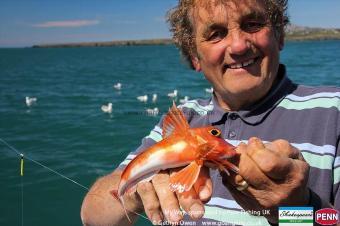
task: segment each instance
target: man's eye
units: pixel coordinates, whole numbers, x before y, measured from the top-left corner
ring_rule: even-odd
[[[242,24],[241,29],[246,32],[250,33],[254,33],[259,31],[264,27],[266,26],[266,23],[262,22],[254,21],[249,21],[247,22]]]
[[[227,35],[227,30],[216,30],[218,31],[214,31],[209,35],[208,40],[210,41],[214,41],[222,39]]]

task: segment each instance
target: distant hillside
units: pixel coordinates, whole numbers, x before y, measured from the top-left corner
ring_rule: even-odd
[[[172,40],[170,39],[150,39],[148,40],[120,40],[116,41],[98,42],[91,42],[71,43],[52,44],[48,44],[34,45],[33,48],[50,48],[61,47],[59,48],[68,47],[99,47],[120,46],[141,45],[167,45],[172,44]]]
[[[286,28],[286,40],[332,40],[330,39],[339,40],[340,38],[340,29],[318,28],[305,27],[301,26],[293,25],[288,25]]]
[[[318,28],[313,28],[294,25],[289,25],[286,29],[286,35],[285,39],[289,41],[290,40],[295,40],[299,41],[308,40],[340,40],[340,29]],[[96,42],[90,42],[72,43],[50,44],[42,44],[31,46],[34,48],[52,48],[75,47],[101,47],[118,46],[141,45],[167,45],[172,44],[172,39],[151,39],[149,40],[124,40],[118,41]]]

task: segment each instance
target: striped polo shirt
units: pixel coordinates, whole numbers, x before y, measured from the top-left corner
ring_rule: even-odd
[[[336,209],[340,209],[340,193],[339,189],[340,175],[340,88],[332,87],[312,87],[294,84],[286,75],[284,66],[280,65],[279,69],[280,81],[274,86],[263,100],[248,109],[232,112],[227,112],[218,106],[216,98],[191,100],[180,106],[191,127],[200,127],[208,125],[213,125],[221,130],[223,139],[236,146],[241,142],[246,142],[251,137],[258,137],[266,143],[277,139],[284,139],[288,141],[300,151],[310,166],[308,187],[325,202],[333,203]],[[193,222],[186,215],[187,225],[269,225],[264,217],[258,216],[258,212],[246,211],[236,202],[223,184],[218,170],[210,170],[210,174],[213,181],[213,195],[211,199],[205,206],[205,215],[201,220]],[[129,154],[125,160],[121,163],[120,167],[125,166],[139,153],[162,139],[162,119],[147,136],[143,138],[141,146],[135,151]]]

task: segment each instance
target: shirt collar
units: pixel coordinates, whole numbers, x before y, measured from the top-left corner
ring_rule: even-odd
[[[211,112],[209,112],[209,123],[213,125],[223,124],[227,120],[228,114],[235,114],[239,116],[242,120],[248,124],[255,125],[261,123],[265,118],[276,106],[284,97],[293,90],[295,86],[292,82],[286,75],[286,70],[284,65],[280,64],[278,72],[280,79],[271,89],[264,99],[250,107],[248,109],[244,109],[239,111],[230,112],[226,112],[223,108],[220,107],[215,96],[212,97],[213,108]]]

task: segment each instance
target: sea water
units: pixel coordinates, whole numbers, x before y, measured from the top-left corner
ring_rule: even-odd
[[[172,45],[166,46],[134,46],[83,48],[54,48],[42,49],[36,48],[0,49],[0,137],[26,156],[88,187],[99,177],[109,173],[123,160],[128,153],[138,147],[142,138],[147,135],[171,104],[167,94],[177,88],[180,98],[187,96],[191,98],[208,98],[205,88],[211,87],[201,74],[193,71],[181,61],[178,50]],[[86,189],[26,159],[24,163],[24,176],[20,178],[20,156],[0,142],[0,201],[0,225],[27,225],[38,226],[81,225],[80,216],[80,208]],[[281,62],[287,65],[288,74],[293,81],[308,85],[323,85],[340,86],[339,57],[340,41],[318,41],[314,42],[288,42],[281,54]],[[25,103],[25,96],[37,97],[37,103],[28,108]],[[109,102],[113,104],[112,114],[101,112],[101,106]],[[160,110],[160,114],[155,116],[145,114],[146,109],[156,107]],[[135,97],[148,94],[150,100],[146,103],[139,102]],[[153,93],[159,95],[156,104],[150,101]],[[113,85],[119,82],[123,85],[121,90],[114,89]],[[137,225],[149,225],[148,221],[140,220]]]

